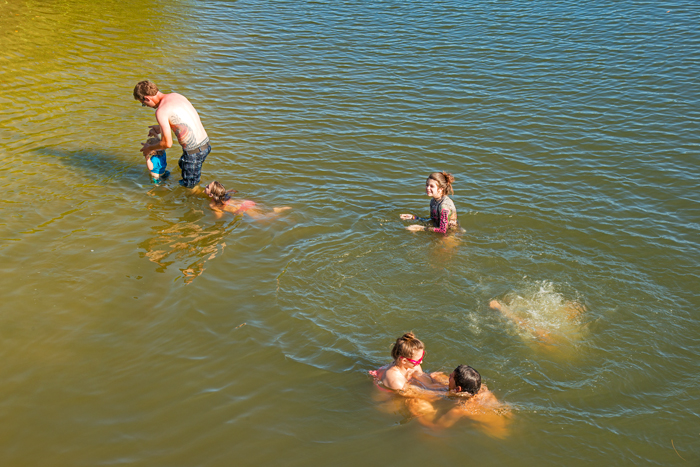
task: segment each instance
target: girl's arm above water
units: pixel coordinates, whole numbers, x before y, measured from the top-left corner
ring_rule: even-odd
[[[403,220],[416,220],[422,222],[427,222],[431,220],[428,218],[423,218],[410,214],[401,214],[400,217]]]
[[[440,233],[446,233],[449,226],[450,217],[451,211],[446,208],[441,211],[440,219],[440,223],[438,227],[433,227],[431,226],[427,227],[420,225],[411,225],[406,227],[407,230],[416,231],[426,230],[435,232]],[[418,218],[412,215],[413,218],[418,219],[422,221],[431,221],[431,219],[426,219]]]
[[[423,218],[410,214],[401,214],[400,217],[403,220],[416,220],[420,222],[430,222],[430,218]],[[417,224],[413,224],[406,227],[407,230],[414,231],[418,231],[425,230],[425,226]]]
[[[428,227],[427,230],[432,231],[439,233],[446,233],[449,226],[450,214],[450,209],[442,209],[440,216],[440,223],[438,227]]]

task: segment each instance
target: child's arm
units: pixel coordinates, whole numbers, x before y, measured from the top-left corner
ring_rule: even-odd
[[[212,202],[211,201],[209,205],[213,212],[216,218],[218,219],[222,217],[224,213],[221,209]]]
[[[416,220],[422,222],[427,222],[431,220],[429,219],[421,218],[417,216],[410,214],[401,214],[400,217],[403,220]],[[425,226],[415,224],[406,227],[407,230],[414,231],[418,231],[425,230]]]
[[[449,226],[450,213],[450,209],[442,209],[440,217],[440,223],[438,227],[428,227],[427,230],[439,233],[446,233]]]
[[[423,218],[410,214],[401,214],[400,217],[403,220],[417,220],[422,222],[426,222],[430,220],[431,219],[427,219]]]

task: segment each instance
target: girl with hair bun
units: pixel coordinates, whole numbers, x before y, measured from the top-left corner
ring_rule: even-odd
[[[425,346],[412,332],[408,332],[396,340],[392,348],[391,354],[394,359],[392,363],[375,371],[369,372],[385,387],[394,390],[401,390],[405,388],[409,380],[413,378],[423,381],[428,380],[432,381],[429,376],[423,373],[421,365],[425,355]]]
[[[230,193],[236,193],[236,190],[227,190],[222,184],[217,181],[213,181],[205,187],[204,193],[210,198],[210,206],[217,217],[221,217],[225,211],[235,214],[240,214],[245,213],[252,217],[256,218],[261,216],[260,206],[251,200],[235,199],[231,198]],[[275,214],[292,208],[289,207],[276,207],[272,209]]]
[[[400,214],[401,220],[417,220],[423,222],[429,222],[434,225],[426,226],[416,224],[407,226],[406,229],[412,231],[427,230],[445,234],[449,230],[458,229],[459,227],[456,208],[453,202],[447,195],[454,193],[452,186],[455,178],[449,173],[443,171],[441,172],[434,172],[430,174],[426,181],[426,194],[432,198],[430,205],[430,218],[421,218],[411,214]]]

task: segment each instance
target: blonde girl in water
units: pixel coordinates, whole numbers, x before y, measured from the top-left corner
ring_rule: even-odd
[[[217,181],[213,181],[205,187],[205,193],[210,199],[210,206],[217,216],[221,217],[225,211],[235,214],[239,214],[246,213],[252,217],[256,218],[262,215],[259,206],[253,201],[241,199],[232,199],[230,193],[236,193],[236,190],[226,190],[224,186]],[[292,208],[288,207],[277,207],[272,209],[275,214]]]
[[[421,365],[425,355],[425,347],[422,341],[416,338],[412,332],[408,332],[396,340],[395,344],[393,345],[391,354],[394,360],[390,365],[383,367],[376,371],[370,372],[384,387],[394,390],[402,390],[406,388],[409,380],[413,379],[427,383],[432,383],[432,379],[427,374],[423,373]]]
[[[407,226],[406,229],[413,231],[427,230],[444,234],[451,230],[458,229],[459,227],[456,208],[453,202],[447,195],[454,193],[452,186],[454,178],[451,174],[443,171],[431,173],[426,181],[426,194],[432,198],[430,204],[430,218],[421,218],[411,214],[400,214],[401,220],[415,220],[433,224],[429,226],[420,225],[416,224]]]

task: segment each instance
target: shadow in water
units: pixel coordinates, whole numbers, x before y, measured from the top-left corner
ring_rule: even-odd
[[[126,162],[122,156],[88,149],[78,150],[66,150],[50,147],[41,147],[34,150],[40,155],[45,156],[73,169],[91,180],[98,179],[114,180],[119,179],[127,179],[146,182],[148,180],[145,167],[144,157],[135,154],[133,160]]]

